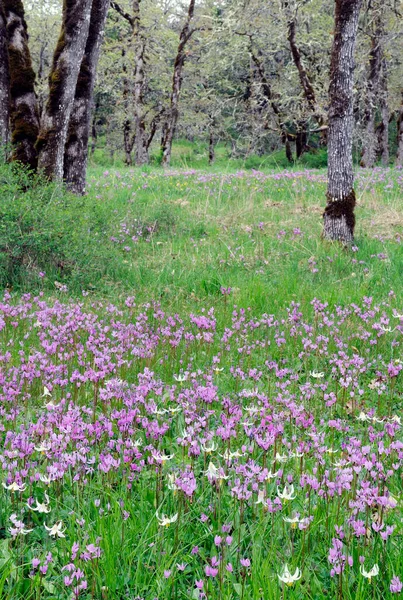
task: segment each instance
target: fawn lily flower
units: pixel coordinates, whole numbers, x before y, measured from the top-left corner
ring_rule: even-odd
[[[225,454],[219,455],[222,456],[226,461],[230,460],[234,458],[239,458],[243,456],[243,453],[241,453],[237,450],[234,452],[229,451],[231,450],[226,449],[224,453]]]
[[[269,471],[267,474],[265,479],[267,480],[276,479],[274,478],[278,477],[280,471],[278,470],[275,472]]]
[[[212,440],[210,442],[205,444],[201,444],[201,449],[207,454],[209,454],[215,451],[217,447],[216,443]]]
[[[282,463],[286,463],[289,458],[289,456],[285,455],[286,454],[282,455],[277,452],[273,461],[273,463],[277,462]]]
[[[176,522],[178,518],[178,513],[177,513],[171,517],[167,517],[164,513],[160,516],[159,517],[158,512],[157,510],[156,517],[159,523],[162,527],[169,527],[171,524]]]
[[[357,419],[358,420],[363,422],[371,420],[365,413],[361,411]]]
[[[217,478],[220,482],[223,480],[228,479],[228,475],[227,477],[220,469],[216,467],[212,461],[210,461],[208,467],[208,468],[205,472],[205,473],[209,479],[216,480]]]
[[[279,486],[277,486],[277,494],[280,499],[290,501],[288,500],[292,500],[296,497],[294,493],[294,486],[293,484],[289,485],[291,486],[285,485],[282,492],[280,490]]]
[[[152,456],[156,462],[163,465],[168,461],[173,459],[174,455],[174,454],[169,455],[157,453],[152,453]]]
[[[35,446],[34,448],[35,450],[44,454],[50,450],[50,445],[49,445],[45,442],[40,442],[42,443],[38,446]]]
[[[168,473],[168,480],[167,487],[175,492],[179,489],[175,482],[176,479],[175,474],[171,473]]]
[[[49,485],[51,482],[52,481],[51,478],[46,475],[41,474],[40,477],[40,481],[46,484],[47,485]]]
[[[23,521],[19,520],[16,514],[14,513],[10,516],[10,520],[14,526],[9,528],[9,532],[14,540],[18,535],[26,535],[32,531],[34,530],[30,529],[26,529],[24,524]]]
[[[401,423],[401,418],[397,415],[395,415],[389,419],[391,420],[389,421],[394,422],[400,425]]]
[[[255,503],[256,505],[263,504],[265,501],[266,494],[264,489],[258,491],[258,498],[256,502]]]
[[[36,507],[32,506],[27,503],[28,508],[36,512],[43,513],[49,513],[51,509],[50,510],[49,503],[49,498],[47,494],[45,492],[45,499],[46,501],[40,504],[36,498]]]
[[[56,523],[56,524],[49,528],[44,522],[44,525],[45,529],[49,532],[49,536],[57,538],[55,537],[65,538],[64,532],[65,530],[66,529],[62,530],[63,524],[62,520]]]
[[[371,579],[379,574],[379,567],[377,563],[376,562],[370,571],[366,571],[362,565],[360,566],[360,570],[361,574],[371,582]]]
[[[296,515],[292,517],[283,517],[283,521],[290,524],[292,529],[296,529],[297,525],[298,525],[301,523],[305,523],[306,521],[305,519],[301,519]]]
[[[300,570],[297,566],[295,573],[292,575],[290,572],[287,564],[285,564],[283,568],[282,574],[278,574],[278,578],[279,578],[281,582],[285,583],[288,586],[292,586],[296,581],[300,579],[302,575]]]
[[[186,376],[182,375],[176,376],[177,375],[173,375],[174,380],[180,383],[181,383],[187,380]]]
[[[314,378],[319,379],[323,378],[325,374],[324,372],[319,372],[311,371],[310,374],[310,376]]]
[[[50,391],[47,387],[48,386],[44,386],[44,391],[42,395],[42,397],[51,397],[52,395]]]
[[[20,485],[15,482],[9,485],[3,482],[2,484],[5,489],[14,493],[15,492],[22,492],[25,490],[26,486],[25,484]]]

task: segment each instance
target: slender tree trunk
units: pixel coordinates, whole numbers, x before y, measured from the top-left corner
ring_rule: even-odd
[[[209,165],[213,164],[215,160],[215,142],[214,135],[215,119],[213,119],[210,125],[209,132]]]
[[[289,44],[294,64],[297,69],[300,81],[307,104],[309,109],[319,126],[324,125],[324,120],[318,109],[314,87],[302,61],[301,53],[298,47],[296,39],[296,16],[291,13],[288,0],[283,0],[283,7],[287,15],[287,23],[288,33],[287,37]]]
[[[390,115],[388,99],[388,93],[387,66],[385,58],[382,65],[382,73],[380,89],[380,99],[381,119],[381,123],[379,128],[378,141],[379,152],[381,157],[382,166],[389,166],[389,121]]]
[[[379,7],[377,7],[375,17],[374,30],[371,39],[371,45],[369,69],[368,82],[368,91],[366,99],[366,107],[364,119],[365,127],[365,131],[363,145],[363,152],[361,162],[361,166],[367,168],[371,168],[375,165],[377,154],[377,140],[375,123],[380,84],[380,80],[382,65],[382,57],[383,53],[382,44],[383,29],[381,20],[382,18]]]
[[[13,159],[33,169],[37,167],[37,153],[35,147],[39,129],[39,121],[36,95],[34,89],[35,77],[28,45],[28,36],[23,5],[21,0],[1,0],[6,22],[8,45],[8,53],[10,84],[10,105],[11,139],[13,146]]]
[[[6,24],[5,17],[2,6],[0,4],[0,147],[9,143],[9,120],[10,116],[9,112],[10,104],[10,81],[6,30]]]
[[[403,92],[402,90],[401,104],[397,124],[397,151],[396,162],[397,166],[403,166]]]
[[[64,176],[68,189],[74,193],[81,195],[85,193],[87,164],[88,160],[88,147],[91,119],[91,113],[98,61],[104,34],[104,29],[110,0],[93,0],[89,31],[80,71],[77,82],[74,103],[70,120],[64,158]]]
[[[356,202],[354,187],[354,176],[352,151],[354,122],[353,108],[354,56],[360,10],[362,5],[362,0],[336,0],[335,19],[335,29],[331,61],[329,99],[328,164],[328,177],[327,204],[324,215],[324,238],[331,240],[338,240],[344,243],[352,243],[354,238],[355,217],[354,210]]]
[[[251,44],[250,50],[252,59],[256,66],[259,76],[261,82],[263,95],[267,98],[276,117],[279,128],[281,132],[281,139],[285,145],[286,154],[287,160],[291,163],[293,163],[293,155],[286,126],[283,122],[280,110],[277,104],[274,100],[270,84],[265,71],[263,63],[259,56],[255,52]]]
[[[134,26],[133,31],[135,54],[134,98],[135,124],[135,161],[137,165],[141,165],[148,164],[149,160],[145,119],[144,95],[145,77],[145,57],[146,43],[141,31],[140,0],[133,0],[133,14]]]
[[[53,63],[49,79],[49,96],[44,112],[37,144],[38,152],[38,168],[50,179],[62,180],[64,173],[64,155],[71,113],[72,112],[78,78],[88,37],[92,0],[65,0],[63,8],[63,15],[62,28],[53,59]]]
[[[168,118],[165,125],[165,129],[162,144],[162,165],[169,166],[171,160],[172,146],[179,114],[179,100],[183,77],[183,67],[186,59],[185,48],[194,31],[189,28],[194,15],[195,5],[195,0],[190,0],[187,18],[181,32],[177,53],[174,65],[171,99],[170,100],[170,108]]]

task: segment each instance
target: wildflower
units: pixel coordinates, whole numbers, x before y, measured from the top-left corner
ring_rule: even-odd
[[[182,375],[176,376],[177,375],[173,375],[174,380],[180,383],[184,383],[182,382],[186,381],[186,376]]]
[[[370,571],[366,571],[362,565],[360,566],[360,570],[361,574],[371,582],[372,577],[376,577],[379,573],[379,567],[377,563],[376,562]]]
[[[26,488],[25,484],[22,484],[20,485],[15,482],[9,485],[3,482],[2,484],[5,489],[14,493],[15,492],[23,492],[25,489]]]
[[[49,503],[49,498],[47,494],[45,492],[45,498],[46,502],[40,503],[36,498],[36,505],[35,507],[28,504],[27,505],[29,509],[35,511],[39,513],[49,513],[51,509],[50,510]]]
[[[285,463],[290,458],[286,454],[282,455],[277,452],[274,459],[273,463],[279,462],[280,463]]]
[[[280,490],[279,486],[277,486],[277,494],[280,499],[290,501],[288,500],[292,500],[296,497],[294,494],[294,486],[293,484],[289,485],[291,486],[285,485],[282,492]]]
[[[9,532],[14,540],[18,535],[26,535],[32,531],[32,529],[26,529],[24,523],[20,520],[18,519],[16,514],[14,513],[10,516],[10,520],[14,526],[9,528]]]
[[[291,586],[297,581],[301,578],[302,575],[300,570],[297,566],[295,573],[292,576],[286,563],[283,568],[282,574],[278,574],[278,578],[279,578],[281,582],[285,583],[287,586]]]
[[[48,386],[44,386],[44,391],[42,395],[43,399],[45,397],[51,397],[52,395],[50,391],[47,387]]]
[[[234,452],[229,451],[231,450],[226,449],[224,453],[225,454],[219,455],[221,456],[226,460],[228,461],[233,459],[234,458],[239,458],[243,456],[243,453],[242,453],[237,450]]]
[[[310,374],[310,376],[314,378],[319,379],[323,378],[325,374],[324,372],[319,372],[311,371]]]
[[[204,453],[209,454],[215,451],[217,447],[215,442],[214,441],[210,441],[210,443],[202,444],[201,443],[201,448]]]
[[[174,454],[169,455],[158,453],[152,453],[152,458],[159,464],[165,465],[166,462],[171,460],[174,458]]]
[[[266,501],[265,500],[266,493],[264,489],[258,491],[258,497],[255,503],[256,505],[261,504],[262,504]]]
[[[39,452],[43,454],[44,454],[50,450],[50,445],[49,445],[44,442],[42,442],[39,446],[35,446],[34,449]]]
[[[298,515],[296,515],[292,517],[283,517],[283,521],[292,525],[291,526],[294,530],[297,526],[297,525],[305,523],[305,519],[300,519]]]
[[[271,471],[268,472],[265,479],[268,480],[277,478],[279,474],[279,470],[274,473]]]
[[[167,517],[164,513],[163,515],[159,516],[157,511],[156,516],[156,517],[159,523],[162,527],[168,527],[172,524],[176,522],[178,518],[178,513],[177,513],[171,517]]]
[[[403,585],[399,578],[400,577],[394,576],[391,581],[390,586],[390,592],[393,593],[400,593],[402,590],[403,589]]]
[[[65,529],[63,530],[62,531],[63,524],[62,520],[56,523],[56,524],[49,528],[44,522],[44,528],[48,531],[50,536],[55,538],[58,537],[63,538],[65,537],[64,533]]]

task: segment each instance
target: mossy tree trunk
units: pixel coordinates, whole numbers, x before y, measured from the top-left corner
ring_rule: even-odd
[[[328,162],[328,177],[327,204],[324,215],[324,238],[331,240],[336,240],[346,243],[352,243],[354,238],[355,216],[354,211],[356,200],[354,189],[354,176],[352,151],[354,122],[353,107],[354,58],[359,16],[363,0],[336,0],[335,19],[335,29],[331,60],[329,99]]]
[[[85,193],[88,156],[88,146],[91,124],[91,112],[96,75],[101,45],[103,40],[105,24],[110,0],[93,0],[90,24],[84,56],[82,61],[77,83],[74,102],[70,120],[64,158],[64,179],[69,190],[76,194],[81,195]]]
[[[390,157],[389,152],[389,124],[390,114],[388,98],[388,89],[387,66],[386,59],[384,59],[382,65],[382,72],[380,86],[380,100],[381,122],[378,129],[378,142],[379,152],[383,166],[388,166]]]
[[[6,30],[6,24],[4,12],[0,3],[0,145],[5,146],[9,141],[9,125],[10,89],[9,69]]]
[[[39,129],[39,120],[36,95],[34,90],[35,78],[28,43],[28,36],[23,4],[21,0],[2,0],[2,7],[4,12],[7,34],[9,72],[10,82],[10,107],[11,139],[13,146],[13,159],[33,169],[37,167],[37,153],[35,147]]]
[[[368,80],[367,84],[368,88],[364,116],[365,131],[361,164],[365,168],[373,168],[375,164],[377,156],[377,139],[375,122],[380,90],[383,50],[383,30],[382,9],[379,5],[379,0],[377,0],[373,8],[375,12],[372,26],[373,30],[371,34],[371,45]]]
[[[168,117],[164,126],[161,148],[162,152],[162,162],[163,166],[169,166],[171,161],[172,145],[179,115],[179,101],[183,78],[183,69],[186,58],[186,47],[195,30],[190,28],[194,16],[195,6],[195,0],[190,0],[189,4],[187,17],[184,25],[181,31],[177,53],[174,64],[172,87]]]
[[[70,118],[75,96],[78,77],[84,55],[89,29],[92,0],[65,0],[63,8],[63,15],[61,32],[54,56],[49,81],[49,95],[44,112],[37,144],[38,152],[38,167],[41,172],[50,179],[62,179],[64,174],[64,156]]]
[[[399,110],[399,115],[397,123],[397,149],[396,162],[397,166],[403,166],[403,91],[402,91],[400,111]]]

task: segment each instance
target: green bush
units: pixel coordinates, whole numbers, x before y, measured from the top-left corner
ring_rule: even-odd
[[[120,253],[109,240],[112,225],[110,212],[102,203],[96,202],[91,196],[80,198],[75,197],[65,192],[62,186],[49,183],[24,171],[21,167],[0,163],[0,286],[26,290],[44,287],[55,287],[55,282],[66,284],[78,292],[96,286],[114,264],[121,264]]]

